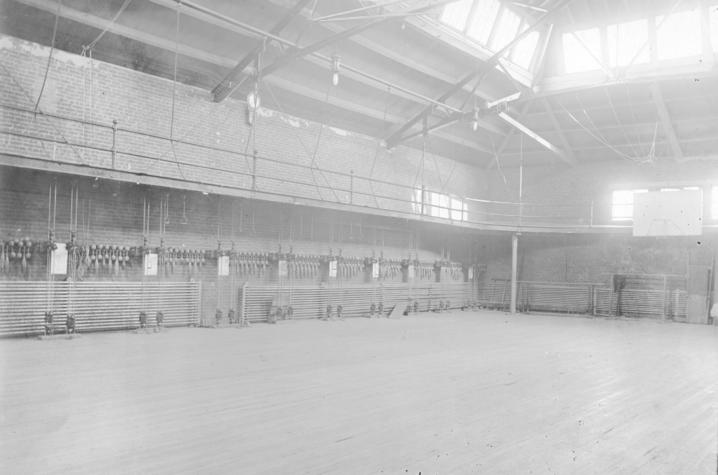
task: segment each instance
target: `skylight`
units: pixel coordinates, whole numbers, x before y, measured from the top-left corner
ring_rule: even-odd
[[[510,59],[519,66],[528,69],[531,65],[537,46],[540,34],[536,31],[532,31],[519,42],[514,48]]]
[[[650,59],[650,48],[648,34],[648,20],[639,20],[631,22],[613,25],[609,25],[607,29],[607,36],[609,59],[610,67],[624,67],[636,64],[647,63]]]
[[[464,33],[467,37],[483,46],[490,53],[496,53],[514,40],[521,30],[527,27],[525,19],[518,13],[498,0],[458,0],[446,5],[440,17],[440,21],[451,27]],[[503,55],[512,64],[528,71],[531,65],[541,35],[541,31],[532,31]]]
[[[565,73],[574,73],[583,72],[600,69],[601,47],[601,37],[599,27],[573,32],[565,33],[562,38],[563,43]]]
[[[701,35],[701,23],[698,9],[674,13],[666,17],[662,16],[656,17],[657,56],[659,60],[667,60],[700,55],[702,50]]]
[[[494,51],[498,51],[510,43],[516,36],[521,23],[521,18],[511,10],[504,8],[499,21],[497,25],[489,46]]]
[[[483,44],[487,44],[499,10],[500,5],[498,0],[479,0],[477,6],[467,33],[470,37]]]
[[[459,30],[463,31],[466,25],[467,20],[474,0],[460,0],[448,4],[442,12],[441,19],[442,22]]]

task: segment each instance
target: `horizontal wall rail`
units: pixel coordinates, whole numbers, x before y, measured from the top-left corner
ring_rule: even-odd
[[[6,137],[4,152],[12,154],[15,146],[30,158],[43,161],[69,163],[101,170],[134,173],[176,182],[210,186],[237,193],[245,193],[281,201],[306,200],[306,205],[327,203],[361,211],[374,209],[413,219],[422,219],[477,227],[490,226],[553,229],[557,231],[576,228],[625,229],[630,227],[593,223],[593,203],[560,204],[554,203],[516,203],[468,198],[455,195],[458,201],[450,200],[446,203],[429,202],[428,196],[435,193],[430,189],[420,190],[413,186],[342,171],[326,169],[283,158],[248,153],[205,143],[197,143],[126,128],[110,123],[106,124],[0,104],[6,112],[4,120],[0,120],[0,135]],[[211,160],[195,160],[209,153],[216,157]],[[92,143],[88,143],[86,136],[94,137]],[[467,211],[461,203],[470,203]],[[422,199],[416,201],[418,190]]]
[[[156,311],[164,313],[164,326],[184,326],[198,323],[200,284],[179,282],[63,282],[9,281],[0,283],[0,336],[41,334],[44,330],[44,312],[51,311],[54,315],[54,325],[58,331],[62,331],[68,312],[76,316],[76,327],[78,332],[129,329],[138,327],[138,316],[141,311],[147,312],[149,324],[154,324]]]

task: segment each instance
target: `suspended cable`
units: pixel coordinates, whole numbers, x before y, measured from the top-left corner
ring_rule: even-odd
[[[379,208],[380,206],[373,185],[373,174],[378,157],[381,146],[381,141],[377,140],[372,164],[369,175],[369,184],[370,188],[376,207]],[[389,85],[387,88],[384,102],[385,102],[383,114],[383,122],[386,123],[387,114],[388,112],[389,98],[391,94],[391,88]],[[412,191],[413,194],[413,188]]]
[[[26,99],[29,104],[33,104],[34,99],[30,95],[27,89],[18,81],[10,70],[0,61],[0,68]],[[62,130],[55,125],[49,118],[48,123],[55,131],[61,140],[60,143],[69,146],[72,151],[81,163],[84,159],[84,158],[74,145],[67,139]],[[40,143],[44,151],[49,154],[45,148],[44,140]],[[43,116],[44,116],[43,110],[39,109],[35,112]],[[52,161],[55,161],[54,153],[51,157]]]
[[[592,137],[600,143],[610,149],[620,157],[635,162],[640,160],[636,157],[630,156],[619,150],[604,139],[593,132],[582,123],[569,111],[559,102],[559,104],[563,111],[580,127]]]
[[[505,188],[508,190],[508,182],[503,172],[500,161],[499,157],[499,153],[498,153],[493,139],[490,134],[488,136],[491,144],[492,152],[498,171],[504,183]]]
[[[83,53],[86,51],[91,51],[95,46],[103,37],[111,27],[117,20],[133,0],[125,0],[125,1],[108,24],[105,27],[99,35],[89,44],[83,47]]]
[[[285,110],[274,94],[271,86],[267,82],[265,85],[274,103],[279,109],[282,114],[289,116],[291,114],[287,114]],[[312,152],[309,148],[304,142],[302,138],[295,129],[294,127],[290,127],[293,133],[297,139],[304,150],[307,157],[311,159],[312,155]],[[319,192],[318,196],[320,201],[326,201]],[[318,184],[312,175],[313,182],[318,188]]]
[[[175,150],[174,137],[174,124],[175,114],[176,92],[177,81],[178,59],[178,49],[180,25],[180,10],[178,7],[176,10],[175,47],[173,70],[173,80],[172,95],[171,110],[170,133],[170,144],[175,163],[176,163],[177,169],[182,179],[186,180]],[[127,3],[132,0],[127,0]]]
[[[62,5],[62,0],[58,0],[58,4],[55,16],[53,29],[53,33],[51,43],[51,47],[40,91],[36,102],[34,108],[34,113],[37,113],[40,101],[43,95],[47,80],[55,47],[56,38],[60,13]]]

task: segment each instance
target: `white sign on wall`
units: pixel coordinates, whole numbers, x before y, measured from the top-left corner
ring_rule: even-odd
[[[413,265],[409,265],[408,268],[408,278],[409,280],[413,280],[415,277],[415,269]]]
[[[376,262],[372,264],[372,278],[374,279],[378,279],[379,275],[380,268],[379,267],[379,263]]]
[[[228,276],[229,274],[229,256],[220,256],[218,259],[218,276]]]
[[[155,253],[144,254],[144,276],[153,276],[157,275],[158,271],[158,255]]]
[[[67,270],[68,254],[65,243],[56,243],[56,249],[51,252],[51,274],[56,275],[63,275],[67,274]]]
[[[473,280],[474,276],[474,271],[473,267],[469,267],[468,272],[468,280]]]
[[[337,276],[337,261],[332,259],[329,263],[329,277],[334,278],[338,277]]]
[[[287,261],[285,260],[279,260],[278,263],[278,276],[281,277],[287,277],[288,275],[288,270]]]

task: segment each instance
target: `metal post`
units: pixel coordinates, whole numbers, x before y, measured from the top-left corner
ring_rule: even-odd
[[[239,307],[239,312],[240,326],[245,326],[247,317],[246,312],[247,293],[248,283],[245,281],[241,287],[242,291],[242,296],[241,301]]]
[[[351,170],[350,171],[350,192],[349,203],[352,204],[353,204],[353,193],[354,177],[354,173],[353,169]]]
[[[257,150],[254,150],[253,154],[252,171],[252,190],[256,192],[256,178],[257,158]]]
[[[667,317],[667,277],[665,274],[663,277],[663,313],[662,317],[664,321]]]
[[[194,325],[197,326],[201,324],[200,319],[201,319],[202,301],[202,281],[198,281],[196,285],[197,293],[197,308]]]
[[[116,169],[116,142],[117,126],[118,122],[115,118],[112,123],[113,123],[112,128],[113,132],[112,139],[112,150],[111,154],[112,160],[111,165],[112,169]]]
[[[512,236],[512,256],[511,279],[511,292],[510,309],[510,313],[515,314],[517,306],[517,277],[518,237],[518,233],[514,233]]]

